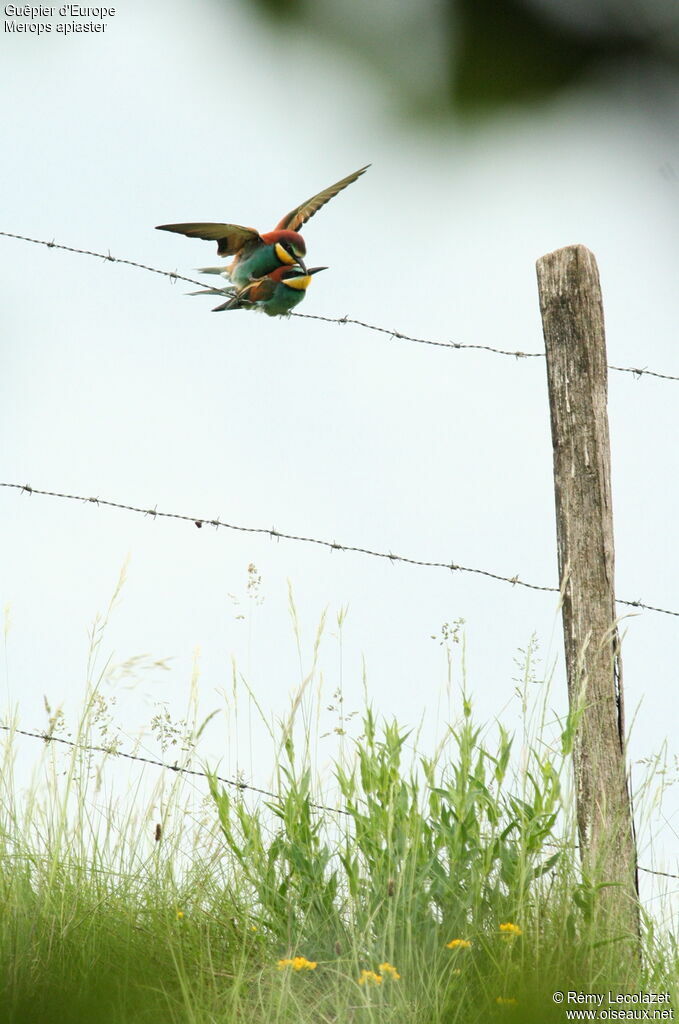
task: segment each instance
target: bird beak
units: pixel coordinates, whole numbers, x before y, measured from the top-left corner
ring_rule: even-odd
[[[319,267],[316,267],[306,270],[307,275],[312,275],[319,272],[330,268],[323,266]]]
[[[304,262],[301,258],[297,258],[297,263],[301,268],[303,270],[305,274],[309,273]]]

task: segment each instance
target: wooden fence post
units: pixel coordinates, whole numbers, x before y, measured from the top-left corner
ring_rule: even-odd
[[[621,657],[615,610],[614,551],[607,402],[607,363],[602,298],[595,256],[583,245],[572,245],[544,255],[536,263],[545,344],[552,431],[558,554],[570,710],[579,716],[574,746],[577,818],[583,870],[592,881],[609,883],[600,893],[601,924],[639,939],[638,879],[634,827],[626,767]]]

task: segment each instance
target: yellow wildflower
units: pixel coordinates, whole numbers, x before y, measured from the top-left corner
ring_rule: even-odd
[[[382,976],[370,970],[363,969],[358,980],[358,985],[364,985],[369,982],[376,985],[381,985],[383,980]]]
[[[504,997],[498,996],[496,999],[496,1003],[499,1005],[513,1005],[511,1006],[519,1005],[517,999],[512,997]]]
[[[379,970],[383,975],[387,975],[395,980],[399,980],[401,977],[396,968],[388,962],[384,962],[379,965]]]
[[[181,910],[177,910],[176,915],[177,920],[182,920],[185,916],[183,911]]]
[[[510,937],[514,937],[522,935],[522,930],[518,925],[508,922],[499,925],[500,932],[505,936]]]
[[[472,946],[472,942],[461,938],[457,938],[452,940],[446,944],[446,948],[452,949],[465,948],[469,948]]]
[[[277,963],[277,969],[282,970],[291,966],[294,971],[308,970],[314,970],[317,966],[317,962],[309,961],[305,956],[295,956],[297,957],[281,959]]]

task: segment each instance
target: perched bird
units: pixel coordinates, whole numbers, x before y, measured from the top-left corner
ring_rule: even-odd
[[[366,165],[298,206],[282,218],[274,230],[263,234],[252,228],[231,224],[199,222],[161,225],[157,229],[183,234],[190,237],[217,241],[218,256],[235,256],[232,263],[226,267],[202,268],[200,272],[222,274],[230,279],[236,287],[242,288],[254,279],[264,277],[280,267],[298,265],[306,272],[304,261],[306,253],[306,243],[298,231],[321,207],[365,172],[370,165]]]
[[[297,266],[281,266],[265,277],[254,280],[238,291],[226,302],[214,308],[213,311],[220,311],[245,308],[259,310],[270,316],[285,316],[303,300],[313,275],[328,268],[324,267],[315,267],[307,270]]]

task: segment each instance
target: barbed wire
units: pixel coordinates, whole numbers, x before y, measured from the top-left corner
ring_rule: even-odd
[[[678,879],[679,875],[653,869],[650,869],[643,866],[639,865],[638,870],[648,874],[674,879]]]
[[[51,732],[29,731],[0,722],[0,730],[26,737],[40,739],[47,743],[58,743],[72,748],[94,753],[100,753],[111,756],[139,762],[180,774],[207,779],[208,773],[177,764],[171,764],[154,758],[122,751],[113,746],[104,746],[84,744],[58,736]],[[216,780],[240,790],[247,790],[277,800],[281,799],[279,794],[241,781],[214,775]],[[339,814],[350,815],[348,811],[322,804],[310,802],[313,808]]]
[[[105,254],[99,252],[67,246],[56,242],[37,239],[0,230],[0,236],[6,237],[44,246],[51,249],[55,249],[100,259],[106,262],[119,263],[167,277],[173,282],[180,281],[199,285],[204,288],[205,282],[195,280],[174,272],[162,270],[154,267],[124,258],[115,257],[109,252]]]
[[[506,356],[511,356],[517,359],[528,358],[544,358],[545,352],[527,352],[506,350],[485,345],[425,339],[405,334],[395,329],[390,329],[371,324],[348,316],[336,318],[312,314],[294,313],[291,315],[301,318],[317,320],[329,323],[340,324],[353,324],[375,332],[383,333],[394,339],[408,341],[438,347],[443,347],[464,350],[480,350]]]
[[[433,346],[472,350],[481,350],[496,354],[515,357],[516,359],[535,358],[545,358],[545,352],[529,352],[505,350],[486,345],[432,340],[407,335],[395,329],[388,329],[346,316],[339,318],[333,318],[319,315],[300,313],[295,313],[291,315],[301,318],[313,319],[336,324],[353,324],[377,332],[384,333],[397,340],[404,340]],[[652,376],[661,379],[679,381],[679,376],[666,374],[644,368],[624,367],[609,364],[608,369],[632,374],[638,378],[645,375]]]
[[[554,593],[559,593],[559,587],[539,585],[520,579],[518,575],[511,577],[480,568],[464,566],[454,562],[423,560],[390,552],[379,551],[361,546],[347,544],[283,532],[275,528],[257,527],[232,524],[217,518],[210,519],[192,515],[161,511],[157,507],[146,508],[112,500],[40,489],[27,484],[0,481],[0,488],[13,489],[31,495],[35,494],[127,511],[148,517],[170,519],[193,523],[199,529],[206,526],[253,534],[267,535],[276,540],[288,540],[316,545],[335,551],[355,553],[403,564],[428,568],[439,568],[454,572],[474,574],[535,591]],[[618,604],[677,617],[679,612],[647,604],[640,600],[629,600],[617,599]]]
[[[507,350],[487,345],[427,339],[406,334],[396,329],[391,329],[376,325],[345,315],[341,317],[331,317],[297,312],[290,314],[295,317],[343,325],[352,324],[374,332],[385,334],[394,339],[433,346],[462,350],[477,350],[510,357],[517,359],[544,358],[545,352],[528,352]],[[64,245],[53,240],[49,241],[0,230],[1,236],[68,252],[100,259],[106,262],[119,263],[169,278],[172,282],[181,281],[199,286],[202,290],[206,287],[205,282],[190,278],[173,271],[162,270],[133,260],[113,256],[110,252],[104,253]],[[659,379],[679,382],[679,375],[666,374],[643,367],[625,367],[609,364],[608,369],[631,374],[638,379],[644,376],[652,376]]]
[[[118,750],[115,746],[104,746],[85,744],[54,735],[52,732],[26,730],[0,722],[0,729],[13,735],[17,734],[29,738],[41,739],[46,744],[57,743],[86,752],[103,754],[113,757],[120,757],[184,775],[206,779],[209,773],[176,764],[171,764],[157,759]],[[247,790],[280,801],[280,794],[237,780],[226,778],[215,774],[213,777],[218,781],[242,791]],[[308,805],[315,810],[320,810],[348,817],[354,817],[351,811],[312,801]],[[647,868],[639,865],[638,870],[649,874],[668,878],[679,879],[679,875]],[[573,850],[579,849],[578,845],[566,843],[562,847]],[[559,844],[547,843],[551,848],[559,848]]]
[[[609,364],[608,369],[614,370],[620,372],[629,373],[637,377],[637,379],[644,375],[666,380],[676,381],[679,380],[679,376],[662,373],[644,368],[622,367]]]

